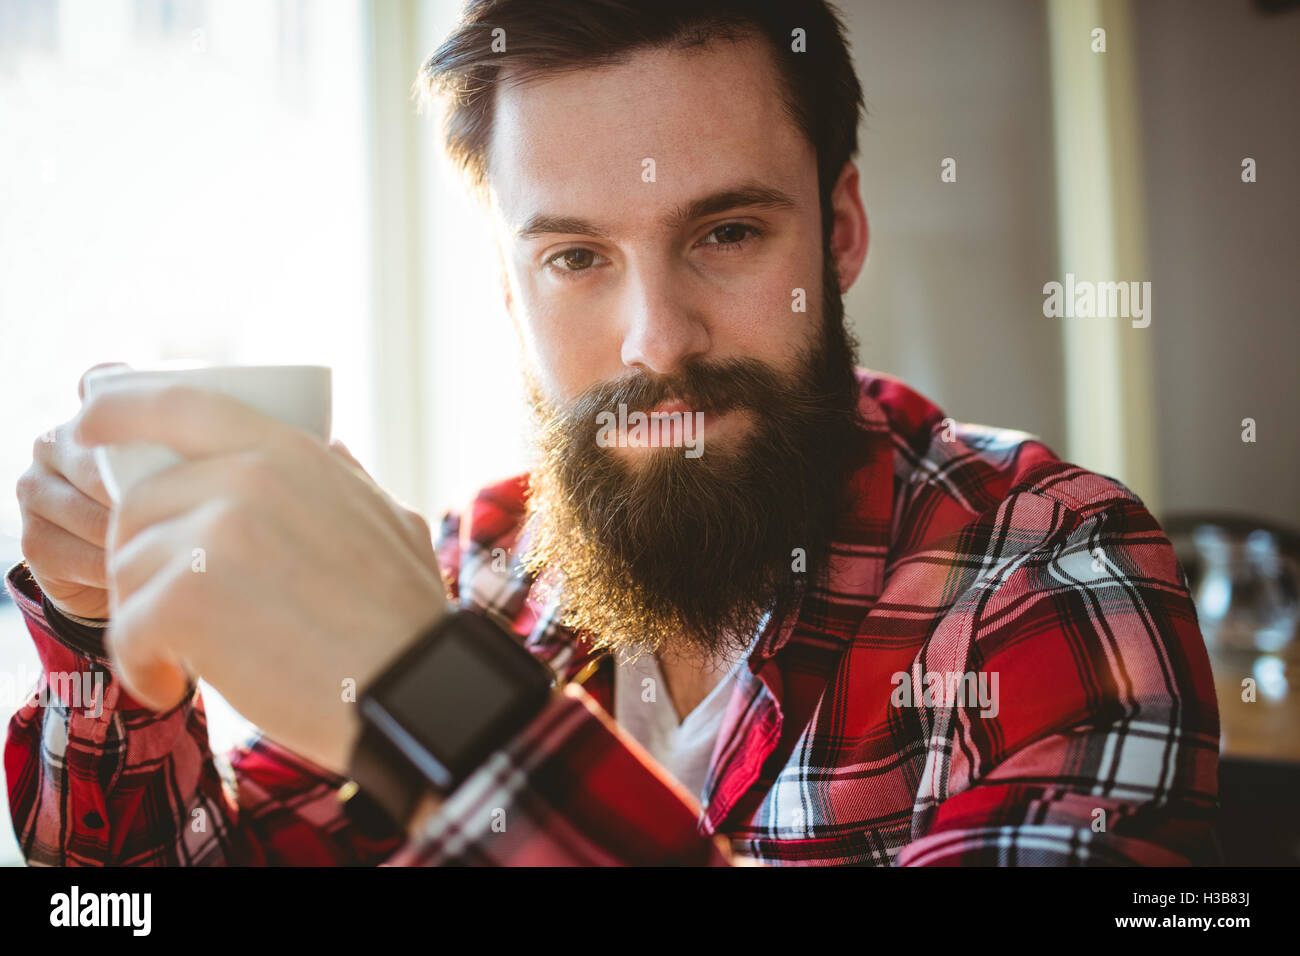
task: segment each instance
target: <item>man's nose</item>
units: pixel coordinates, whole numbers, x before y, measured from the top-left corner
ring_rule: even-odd
[[[638,267],[632,272],[625,286],[621,304],[624,332],[621,357],[625,367],[669,375],[690,359],[708,352],[711,342],[708,326],[702,311],[692,299],[686,283],[667,266]]]

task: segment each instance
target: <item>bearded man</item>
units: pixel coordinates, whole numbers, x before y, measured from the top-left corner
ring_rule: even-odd
[[[15,828],[29,861],[51,863],[568,863],[1169,864],[1212,860],[1219,722],[1206,653],[1172,548],[1143,504],[1121,484],[1062,461],[1023,433],[959,424],[899,381],[858,368],[841,301],[865,260],[869,234],[854,160],[862,96],[837,17],[827,3],[706,0],[476,0],[422,70],[421,87],[445,109],[446,145],[494,221],[507,302],[524,354],[538,462],[443,518],[438,535],[377,488],[346,454],[215,395],[139,388],[97,396],[37,454],[21,486],[26,561],[8,579],[48,670],[109,672],[102,719],[26,706],[12,720],[6,758]],[[140,482],[110,510],[86,449],[126,441],[170,442],[187,460]],[[195,676],[205,677],[266,735],[231,758],[233,787],[223,788],[209,752]],[[168,569],[204,541],[209,571],[201,579]],[[200,834],[185,824],[198,808],[221,821]],[[358,704],[337,699],[347,680],[365,689]]]

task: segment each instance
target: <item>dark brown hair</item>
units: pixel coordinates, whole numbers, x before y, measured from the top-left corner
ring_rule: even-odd
[[[416,89],[425,98],[443,101],[445,149],[476,192],[483,193],[487,183],[487,158],[497,80],[502,69],[509,69],[511,81],[520,81],[546,74],[620,62],[639,49],[667,46],[690,48],[718,40],[735,40],[757,35],[765,39],[774,55],[786,94],[786,112],[816,149],[823,233],[830,234],[829,197],[841,169],[857,152],[857,126],[863,109],[861,88],[853,68],[839,15],[833,6],[820,0],[468,0],[455,30],[423,64]],[[801,28],[806,52],[794,51],[795,30]],[[494,38],[503,39],[505,50],[493,51]]]

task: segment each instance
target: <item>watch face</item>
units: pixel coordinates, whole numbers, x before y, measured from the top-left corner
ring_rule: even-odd
[[[370,692],[388,719],[379,720],[390,731],[401,729],[395,743],[440,786],[448,786],[447,779],[463,777],[493,750],[507,742],[503,737],[518,731],[522,722],[530,718],[550,691],[550,672],[499,627],[474,614],[456,613],[439,628],[433,639],[420,645]],[[403,743],[413,743],[424,753],[417,753]]]
[[[384,700],[385,707],[428,750],[448,766],[455,767],[464,763],[474,745],[515,702],[516,686],[487,657],[472,650],[462,640],[444,639],[415,663],[412,668],[391,690]]]

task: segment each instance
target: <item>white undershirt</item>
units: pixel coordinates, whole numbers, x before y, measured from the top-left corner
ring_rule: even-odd
[[[650,653],[643,653],[635,660],[629,660],[626,654],[616,653],[613,702],[615,720],[667,770],[692,793],[703,800],[702,793],[712,754],[739,667],[746,657],[744,653],[739,654],[726,674],[702,701],[683,720],[679,720],[656,656]]]

